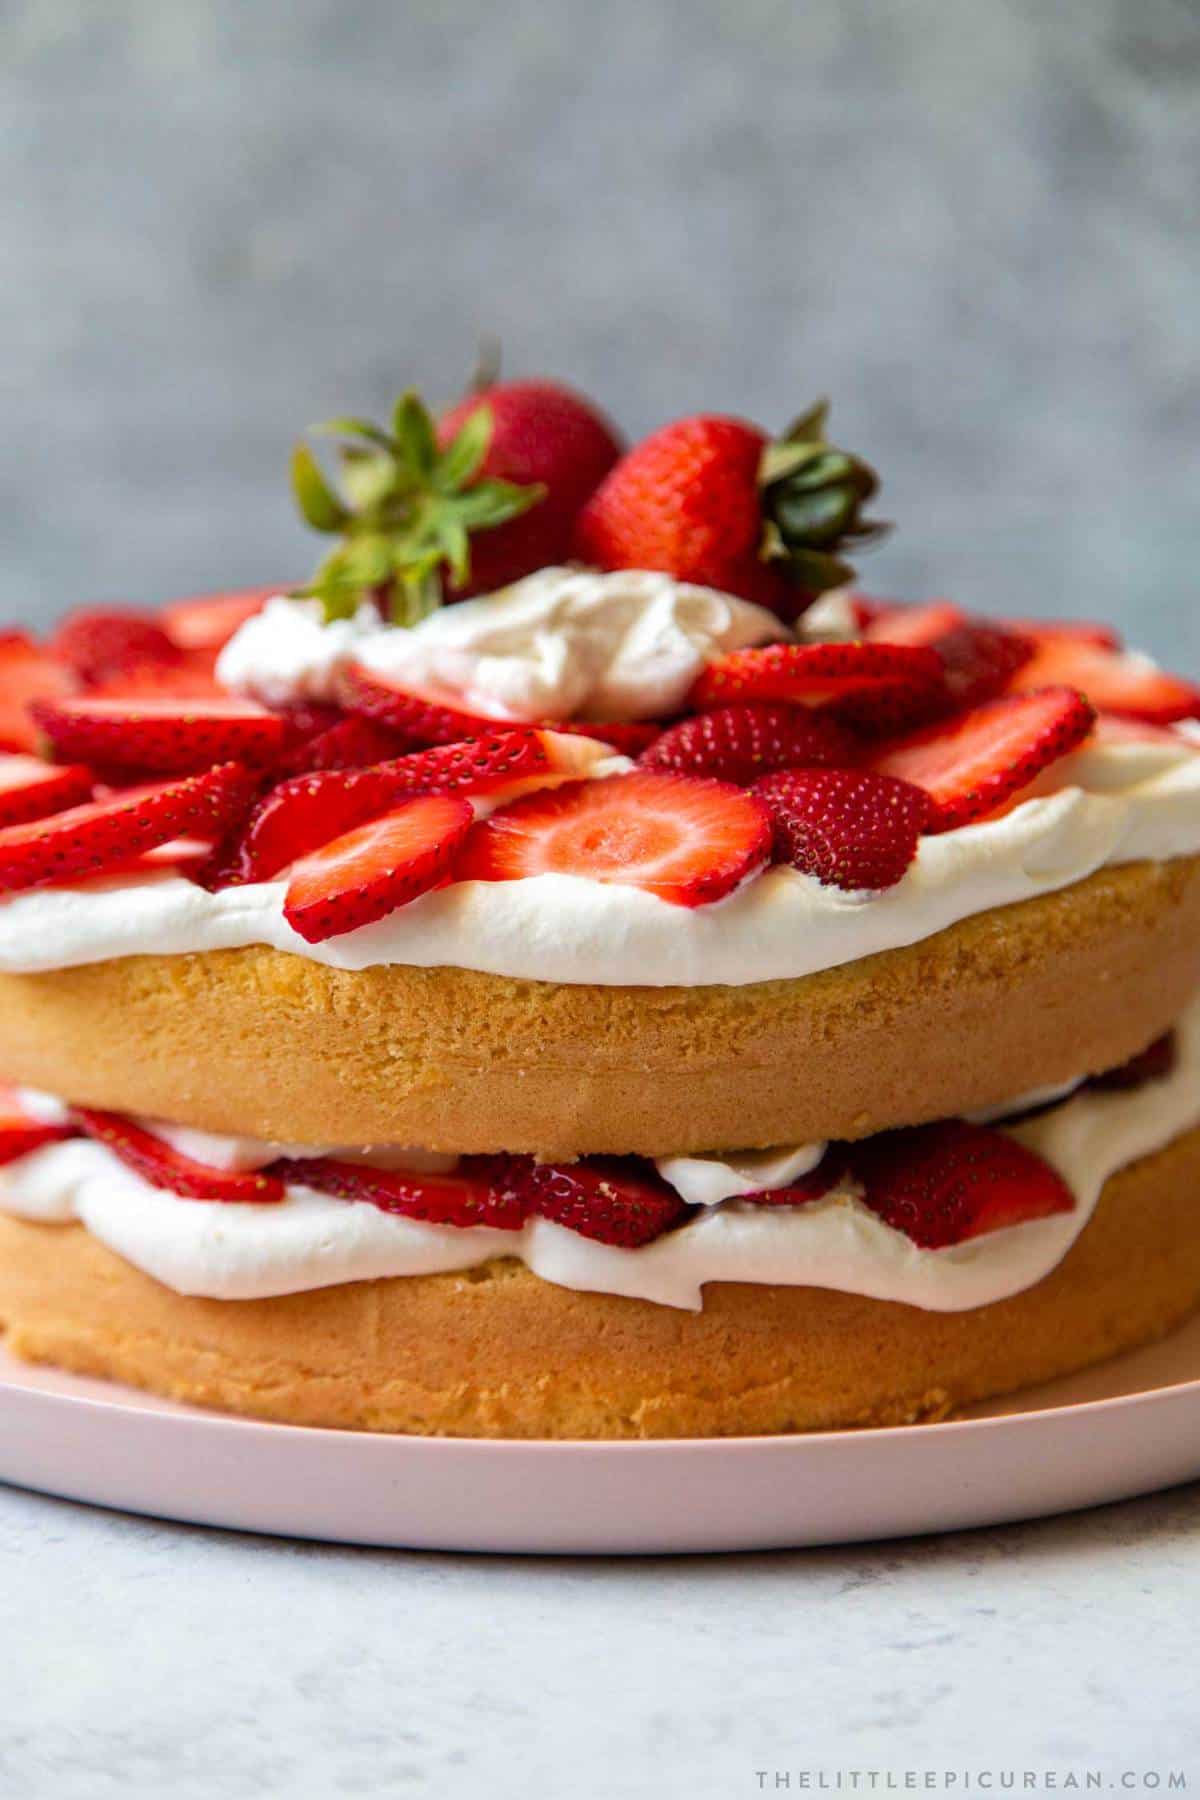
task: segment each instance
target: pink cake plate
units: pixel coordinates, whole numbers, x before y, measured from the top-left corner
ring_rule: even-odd
[[[600,1554],[733,1551],[836,1543],[1003,1523],[1118,1500],[1200,1477],[1200,1321],[1199,1317],[1169,1339],[1075,1377],[987,1406],[947,1424],[782,1437],[605,1443],[453,1440],[351,1433],[246,1421],[21,1363],[0,1349],[0,1480],[67,1498],[188,1523],[367,1545],[461,1551]]]

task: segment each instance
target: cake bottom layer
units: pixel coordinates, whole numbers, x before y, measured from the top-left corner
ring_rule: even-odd
[[[937,1419],[966,1404],[1062,1375],[1166,1333],[1200,1303],[1200,1128],[1112,1176],[1087,1227],[1057,1269],[1026,1292],[971,1311],[941,1314],[821,1289],[713,1284],[698,1315],[637,1300],[558,1288],[507,1259],[464,1272],[363,1282],[263,1300],[229,1302],[182,1297],[122,1261],[79,1226],[46,1226],[0,1216],[0,1322],[16,1355],[122,1381],[177,1399],[288,1423],[435,1435],[614,1439],[776,1433]]]

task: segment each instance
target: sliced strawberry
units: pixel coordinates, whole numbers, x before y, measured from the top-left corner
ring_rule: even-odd
[[[926,790],[935,806],[926,830],[933,832],[947,831],[992,812],[1036,778],[1042,770],[1083,742],[1096,719],[1092,707],[1073,689],[1054,686],[1031,694],[1004,697],[886,747],[872,760],[876,771],[897,776]]]
[[[91,695],[68,700],[34,703],[35,719],[62,755],[113,767],[172,773],[191,773],[222,761],[235,760],[251,765],[264,765],[280,752],[287,734],[283,720],[253,702],[233,697],[192,701],[172,698],[118,699]]]
[[[25,634],[18,632],[0,633],[0,749],[36,751],[41,740],[30,711],[31,702],[63,698],[78,690],[78,680],[73,670],[44,652]]]
[[[101,1143],[150,1185],[188,1199],[236,1203],[279,1203],[285,1198],[283,1182],[274,1174],[261,1171],[237,1171],[212,1167],[182,1154],[157,1137],[119,1114],[80,1107],[74,1115],[88,1136]]]
[[[301,739],[281,757],[275,771],[280,779],[318,771],[360,768],[397,757],[409,747],[404,738],[365,718],[334,716],[329,722],[310,731],[298,728],[297,718],[290,713],[286,715],[289,729]]]
[[[179,647],[189,650],[220,650],[245,621],[260,611],[268,599],[289,589],[277,585],[267,587],[189,597],[172,602],[160,609],[158,617],[163,629]]]
[[[967,614],[954,604],[942,599],[920,604],[895,604],[860,602],[856,611],[861,623],[863,639],[870,642],[885,642],[899,645],[924,646],[936,645],[941,638],[967,622]]]
[[[343,709],[331,703],[303,699],[293,701],[282,706],[272,706],[271,710],[279,711],[287,723],[289,737],[297,744],[314,739],[341,723],[347,722],[347,716]]]
[[[846,1172],[846,1159],[842,1146],[835,1146],[826,1152],[820,1163],[809,1172],[783,1187],[752,1192],[738,1197],[738,1205],[790,1207],[808,1204],[823,1197],[833,1189]]]
[[[1035,649],[1031,639],[985,621],[974,620],[947,602],[933,602],[926,606],[897,609],[881,616],[866,627],[865,637],[870,641],[929,646],[942,658],[946,713],[976,706],[1002,693],[1018,670],[1030,661]]]
[[[912,861],[931,812],[927,794],[907,781],[863,770],[797,769],[779,771],[763,778],[754,788],[771,812],[776,859],[828,885],[848,891],[881,891],[900,881]]]
[[[181,699],[192,702],[227,698],[226,692],[215,679],[213,653],[201,651],[185,651],[173,662],[144,662],[128,666],[119,673],[92,684],[91,697],[100,699],[143,700]]]
[[[201,873],[213,858],[215,847],[211,841],[192,837],[178,837],[150,850],[115,869],[106,872],[132,875],[147,874],[171,870],[199,880]]]
[[[182,652],[153,617],[130,609],[87,608],[73,611],[61,621],[49,643],[50,652],[75,670],[82,680],[89,683],[101,681],[136,665],[178,663]]]
[[[486,1180],[469,1173],[471,1158],[465,1161],[462,1171],[447,1175],[392,1169],[381,1169],[331,1158],[288,1159],[274,1165],[274,1172],[289,1184],[303,1185],[347,1200],[367,1202],[382,1211],[435,1224],[467,1228],[477,1226],[517,1231],[525,1224],[526,1208],[521,1198],[492,1189]]]
[[[558,721],[547,721],[544,727],[557,733],[590,737],[607,744],[617,753],[635,758],[658,738],[663,728],[658,724],[646,722],[594,722],[577,720],[568,722]]]
[[[602,753],[597,747],[542,731],[518,730],[431,748],[361,769],[319,771],[280,783],[261,799],[244,825],[238,840],[223,857],[216,883],[265,881],[302,856],[395,807],[407,796],[433,792],[517,795],[527,787],[581,775]],[[365,721],[346,721],[373,730]]]
[[[942,684],[942,661],[935,651],[923,646],[901,646],[878,643],[777,644],[731,652],[713,662],[700,674],[689,695],[689,704],[697,709],[737,700],[766,700],[814,706],[859,697],[889,705],[904,697],[937,694]]]
[[[661,733],[640,758],[642,767],[668,769],[684,774],[705,775],[736,783],[749,783],[777,768],[809,766],[848,766],[857,760],[855,740],[847,729],[824,712],[778,704],[734,704],[685,719]]]
[[[567,1165],[542,1164],[521,1155],[471,1159],[473,1166],[485,1175],[492,1190],[504,1204],[533,1213],[597,1242],[632,1249],[651,1243],[681,1221],[691,1210],[673,1188],[636,1159],[599,1157]]]
[[[1113,628],[1106,625],[1079,621],[1028,619],[1006,619],[998,622],[1007,630],[1028,638],[1038,645],[1045,643],[1063,643],[1087,646],[1119,651],[1122,642],[1120,636]]]
[[[214,839],[223,834],[249,798],[249,779],[238,765],[230,763],[189,779],[131,791],[104,801],[82,805],[47,818],[0,830],[0,892],[12,892],[118,870],[131,860],[185,833]]]
[[[415,797],[393,811],[341,837],[298,862],[293,869],[284,904],[284,916],[295,931],[309,943],[320,942],[378,920],[444,881],[475,818],[469,802],[453,794],[431,794]]]
[[[343,703],[352,711],[374,720],[401,735],[411,747],[445,744],[505,729],[511,722],[468,713],[433,696],[398,686],[377,673],[353,666],[344,674],[341,685]]]
[[[267,881],[297,860],[394,807],[401,795],[395,776],[382,767],[360,769],[319,771],[282,782],[256,803],[234,842],[222,854],[220,871],[214,873],[212,886]]]
[[[851,1169],[862,1187],[864,1204],[885,1222],[923,1249],[940,1249],[1006,1227],[1074,1209],[1074,1197],[1059,1175],[1042,1159],[1003,1132],[957,1119],[887,1132],[848,1146]]]
[[[1175,1031],[1170,1031],[1155,1040],[1143,1051],[1120,1066],[1089,1078],[1089,1087],[1103,1091],[1129,1091],[1165,1078],[1174,1072],[1177,1062],[1177,1043]]]
[[[47,1123],[38,1119],[24,1108],[15,1089],[7,1084],[0,1084],[0,1165],[7,1165],[49,1144],[77,1136],[76,1126],[68,1123]]]
[[[81,765],[56,766],[32,756],[0,753],[0,828],[25,823],[80,804],[90,797],[93,784],[92,771]]]
[[[401,757],[387,765],[396,779],[398,792],[454,792],[489,795],[519,790],[524,782],[553,776],[582,777],[604,754],[599,745],[542,729],[509,729],[450,744],[436,746]]]
[[[634,885],[680,905],[694,906],[719,901],[764,864],[770,849],[770,821],[764,804],[753,795],[725,784],[650,769],[600,780],[575,782],[522,798],[475,827],[456,868],[456,879],[498,881],[548,873],[570,874],[601,882]]]
[[[1054,683],[1079,689],[1100,710],[1162,724],[1186,718],[1200,717],[1200,688],[1161,669],[1136,652],[1117,652],[1063,638],[1043,640],[1032,659],[1021,669],[1012,685],[1020,693]]]

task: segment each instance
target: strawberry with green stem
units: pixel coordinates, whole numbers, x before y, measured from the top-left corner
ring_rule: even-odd
[[[576,523],[575,548],[580,559],[603,569],[641,568],[665,571],[679,580],[715,588],[770,607],[786,618],[796,617],[816,594],[845,582],[853,573],[841,549],[875,538],[886,528],[863,515],[879,484],[874,471],[859,458],[828,443],[825,430],[828,405],[821,403],[802,416],[778,442],[747,421],[715,415],[698,415],[667,424],[633,447],[610,471],[583,508]]]
[[[328,481],[312,449],[302,442],[292,451],[292,485],[301,511],[311,527],[341,539],[300,594],[320,598],[328,620],[352,615],[365,595],[373,596],[392,623],[409,627],[440,605],[446,580],[462,588],[470,577],[472,533],[485,532],[519,517],[542,500],[545,489],[481,474],[494,429],[491,411],[485,404],[472,411],[456,434],[442,448],[431,416],[415,392],[408,391],[396,402],[390,433],[361,418],[337,418],[318,429],[343,439],[341,493]]]

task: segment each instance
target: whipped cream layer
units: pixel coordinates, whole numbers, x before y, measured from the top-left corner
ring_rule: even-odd
[[[388,626],[373,607],[362,607],[354,618],[324,626],[320,602],[275,598],[241,628],[221,654],[216,674],[224,685],[274,704],[335,698],[338,677],[351,661],[472,712],[509,721],[536,722],[554,718],[632,721],[671,716],[707,662],[723,653],[776,640],[790,635],[774,614],[741,599],[653,572],[635,570],[601,574],[551,566],[494,593],[438,610],[409,630]]]
[[[602,1245],[546,1220],[533,1220],[518,1232],[430,1225],[294,1186],[281,1204],[223,1204],[182,1199],[146,1184],[100,1144],[80,1139],[49,1145],[0,1169],[0,1209],[42,1223],[80,1222],[119,1256],[180,1293],[233,1301],[304,1291],[349,1281],[445,1272],[477,1266],[495,1257],[517,1257],[540,1278],[571,1289],[617,1294],[684,1309],[700,1309],[705,1283],[730,1281],[822,1287],[949,1313],[984,1305],[1028,1288],[1052,1271],[1084,1228],[1108,1177],[1200,1123],[1200,1001],[1194,1002],[1177,1028],[1177,1062],[1169,1076],[1128,1092],[1083,1089],[1045,1113],[1004,1129],[1057,1170],[1076,1198],[1074,1211],[1002,1229],[944,1249],[921,1249],[843,1190],[798,1207],[752,1205],[732,1197],[705,1206],[687,1224],[639,1250]],[[706,1165],[712,1191],[745,1192],[736,1184],[765,1157],[679,1160]],[[773,1153],[777,1179],[791,1160],[793,1176],[814,1147]]]
[[[684,909],[638,888],[554,873],[502,883],[461,882],[436,890],[376,923],[320,944],[308,945],[283,920],[283,881],[209,892],[170,872],[20,893],[0,903],[0,971],[36,972],[140,953],[171,954],[264,944],[339,968],[452,965],[522,979],[609,985],[741,985],[768,979],[799,977],[927,938],[966,917],[1061,889],[1106,866],[1200,853],[1200,758],[1194,738],[1182,731],[1163,741],[1114,741],[1079,751],[1048,772],[1037,792],[1003,816],[924,838],[903,880],[882,894],[849,894],[784,867],[771,868],[716,905]]]

